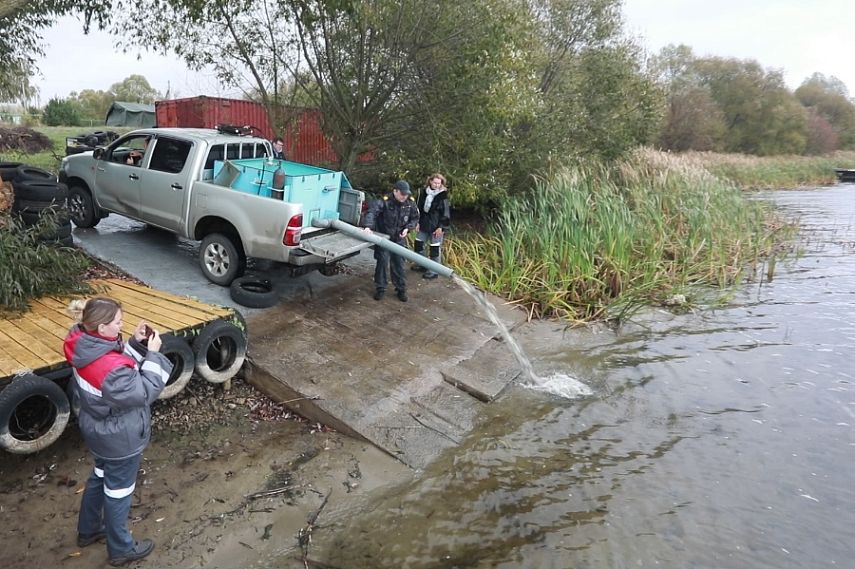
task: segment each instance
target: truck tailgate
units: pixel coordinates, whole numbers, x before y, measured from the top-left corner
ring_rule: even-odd
[[[346,235],[339,231],[334,231],[305,236],[301,239],[300,248],[307,252],[324,258],[328,263],[354,255],[363,249],[373,245],[369,242]]]

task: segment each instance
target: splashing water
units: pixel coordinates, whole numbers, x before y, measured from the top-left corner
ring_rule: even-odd
[[[565,374],[553,374],[546,378],[542,378],[536,375],[530,361],[519,344],[513,337],[508,329],[500,319],[494,305],[490,302],[482,292],[455,274],[451,274],[451,278],[459,286],[481,307],[490,320],[498,329],[500,333],[520,367],[524,385],[534,390],[539,391],[566,398],[575,398],[592,394],[590,388],[583,383]]]

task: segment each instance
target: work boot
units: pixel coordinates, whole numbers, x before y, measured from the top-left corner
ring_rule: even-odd
[[[423,278],[426,279],[435,279],[439,276],[438,273],[429,270],[424,273]]]
[[[155,546],[154,542],[150,539],[145,539],[138,541],[136,541],[134,547],[128,552],[122,555],[108,559],[111,566],[120,566],[143,558],[149,555],[153,550]]]
[[[407,302],[408,298],[407,294],[405,290],[398,290],[396,291],[397,297],[401,302]]]
[[[86,547],[104,539],[106,536],[106,531],[103,529],[95,533],[90,535],[78,534],[77,539],[77,543],[78,547]]]
[[[378,301],[382,300],[385,294],[385,290],[383,289],[376,289],[376,290],[373,296],[374,300]]]

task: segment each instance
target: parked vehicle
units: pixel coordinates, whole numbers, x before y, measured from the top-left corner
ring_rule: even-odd
[[[294,162],[271,160],[272,148],[266,139],[242,135],[235,129],[156,128],[136,130],[121,137],[108,146],[64,158],[59,172],[60,180],[68,186],[68,207],[72,222],[78,227],[89,228],[111,213],[120,214],[201,242],[199,263],[205,277],[216,284],[227,286],[244,273],[248,256],[288,263],[297,274],[319,268],[326,274],[336,262],[356,254],[371,244],[346,235],[332,228],[316,228],[312,223],[313,219],[330,218],[357,224],[365,195],[353,188],[343,173]],[[284,188],[272,188],[274,174],[283,169],[285,174]]]

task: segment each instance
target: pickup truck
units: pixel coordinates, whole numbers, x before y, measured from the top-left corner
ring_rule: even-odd
[[[324,274],[334,273],[333,264],[372,245],[331,228],[316,228],[311,222],[316,218],[336,219],[355,225],[359,220],[365,195],[352,187],[343,173],[304,164],[270,159],[273,154],[268,140],[214,129],[156,128],[131,131],[105,147],[63,158],[58,178],[69,187],[67,202],[71,220],[78,228],[92,228],[110,213],[123,215],[200,242],[199,261],[204,276],[214,283],[225,286],[244,273],[248,256],[290,264],[295,275],[319,268]],[[274,170],[285,170],[285,188],[272,189]]]

